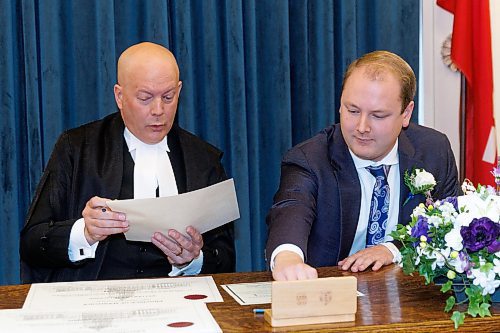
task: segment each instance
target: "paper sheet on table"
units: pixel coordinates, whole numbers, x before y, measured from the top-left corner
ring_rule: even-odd
[[[201,277],[191,277],[144,279],[112,280],[44,283],[32,283],[22,309],[87,309],[102,308],[125,305],[129,306],[142,305],[168,305],[183,302],[224,302],[214,281],[210,275]]]
[[[50,309],[28,310],[24,309],[6,310],[0,310],[0,332],[26,332],[49,333],[59,332],[70,333],[96,332],[103,333],[136,333],[159,332],[223,332],[204,303],[177,302],[167,305],[143,304],[132,306],[116,306],[105,308],[91,308],[79,309],[75,308],[61,309]]]
[[[240,305],[244,305],[265,304],[271,303],[272,282],[268,281],[269,282],[242,283],[237,284],[233,284],[221,285],[222,288],[237,301]],[[357,297],[365,296],[362,292],[357,291]]]
[[[174,229],[185,234],[186,227],[191,225],[201,233],[206,232],[227,223],[235,220],[240,217],[233,178],[199,190],[174,196],[145,199],[115,200],[106,203],[114,211],[125,212],[130,223],[130,229],[125,234],[126,240],[150,242],[153,233],[159,231],[166,234],[169,229]]]

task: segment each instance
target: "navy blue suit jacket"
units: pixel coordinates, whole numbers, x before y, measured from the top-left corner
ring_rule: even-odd
[[[348,256],[355,236],[361,203],[361,187],[354,163],[341,133],[340,125],[336,124],[327,128],[312,138],[296,146],[286,153],[282,161],[280,185],[274,199],[274,203],[267,216],[268,234],[266,257],[268,261],[274,249],[281,244],[288,243],[294,244],[301,248],[305,256],[305,262],[314,267],[332,266]],[[438,131],[411,123],[407,128],[402,130],[399,136],[399,144],[398,148],[401,178],[399,223],[405,224],[410,221],[410,215],[418,203],[425,201],[425,197],[421,195],[416,196],[403,207],[403,203],[410,191],[404,184],[404,171],[414,168],[423,168],[434,175],[437,184],[432,194],[435,199],[458,195],[459,191],[458,176],[455,160],[447,137]]]

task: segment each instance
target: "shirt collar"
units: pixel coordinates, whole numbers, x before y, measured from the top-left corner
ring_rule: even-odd
[[[399,163],[398,144],[398,139],[397,139],[392,149],[382,160],[378,161],[374,161],[362,159],[357,156],[349,149],[349,152],[352,158],[355,165],[356,169],[361,169],[365,168],[369,166],[388,165],[395,165]]]
[[[124,133],[124,137],[128,147],[129,152],[131,152],[135,150],[140,147],[158,147],[161,151],[165,151],[170,152],[167,141],[167,136],[166,136],[158,143],[152,145],[148,144],[145,143],[140,140],[134,135],[133,135],[127,127],[125,127]]]

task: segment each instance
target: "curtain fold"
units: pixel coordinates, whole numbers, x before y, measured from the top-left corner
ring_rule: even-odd
[[[241,217],[236,223],[237,271],[265,270],[263,250],[267,236],[265,217],[279,182],[280,160],[285,151],[337,120],[342,76],[347,65],[361,54],[377,49],[391,50],[405,58],[418,74],[419,0],[357,0],[275,0],[271,1],[251,0],[143,0],[70,1],[2,0],[0,4],[0,103],[2,111],[0,147],[2,154],[0,192],[0,238],[2,255],[0,261],[0,284],[19,283],[18,238],[31,198],[57,137],[65,130],[102,117],[116,110],[113,94],[117,56],[129,46],[140,41],[152,41],[170,48],[178,60],[183,83],[177,120],[181,125],[224,151],[223,163],[229,175],[235,179]]]

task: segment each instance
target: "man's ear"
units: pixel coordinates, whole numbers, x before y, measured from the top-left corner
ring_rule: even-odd
[[[407,106],[403,112],[402,114],[403,116],[403,128],[405,128],[409,125],[414,107],[414,101],[411,101]]]
[[[114,87],[114,94],[116,103],[119,109],[122,110],[123,102],[122,100],[123,96],[122,92],[122,88],[119,84],[115,84]]]

